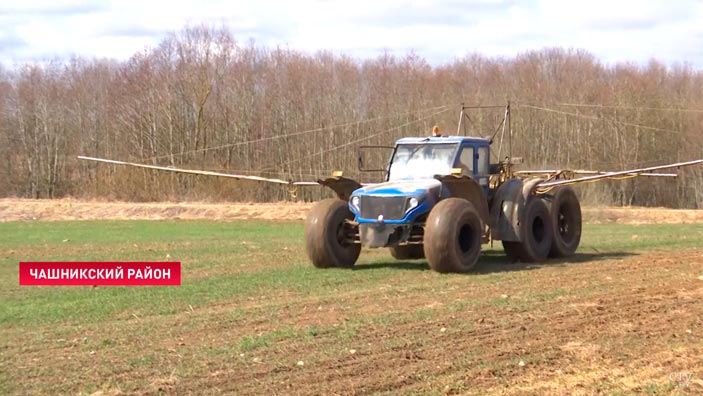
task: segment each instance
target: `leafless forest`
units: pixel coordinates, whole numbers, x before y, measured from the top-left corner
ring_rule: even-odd
[[[65,62],[0,67],[0,196],[96,198],[145,201],[171,199],[268,201],[290,199],[291,194],[284,186],[118,167],[75,160],[78,154],[162,165],[217,170],[295,180],[314,180],[337,169],[366,181],[379,180],[379,173],[358,175],[356,148],[362,144],[392,144],[397,137],[427,135],[434,124],[455,135],[460,105],[512,103],[513,155],[525,158],[524,168],[625,169],[703,157],[703,71],[684,65],[667,66],[652,60],[647,66],[631,64],[605,65],[586,51],[551,48],[524,53],[512,58],[491,58],[476,54],[434,67],[414,53],[399,57],[388,54],[364,61],[328,52],[308,54],[284,48],[267,48],[237,41],[226,29],[188,28],[163,40],[157,48],[137,53],[129,61],[75,59]],[[589,203],[703,208],[703,166],[681,170],[678,180],[642,178],[590,184],[579,190]],[[471,122],[466,129],[467,135],[492,136],[503,117],[502,110],[470,111]],[[297,199],[314,199],[326,193],[319,187],[297,191]],[[384,162],[379,151],[377,164]]]

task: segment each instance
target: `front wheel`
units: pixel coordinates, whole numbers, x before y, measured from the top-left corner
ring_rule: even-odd
[[[319,202],[313,207],[307,217],[304,230],[307,254],[314,266],[319,268],[338,267],[352,267],[360,255],[361,245],[353,240],[355,231],[349,223],[354,218],[345,201],[338,199],[328,199]]]
[[[426,224],[424,246],[425,255],[431,268],[440,273],[456,272],[460,273],[467,272],[475,266],[481,251],[482,223],[477,211],[472,203],[460,198],[448,198],[438,203],[429,214]]]

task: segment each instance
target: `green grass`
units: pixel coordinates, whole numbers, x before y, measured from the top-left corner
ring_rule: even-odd
[[[305,367],[312,365],[317,356],[347,356],[351,347],[369,351],[364,335],[371,330],[379,342],[372,348],[402,349],[409,345],[422,345],[425,332],[417,331],[417,323],[427,325],[427,337],[440,337],[439,328],[448,327],[444,337],[460,332],[469,336],[484,326],[472,319],[448,324],[436,318],[451,322],[468,312],[501,311],[516,315],[539,312],[545,304],[560,304],[555,300],[580,298],[598,291],[587,285],[573,290],[554,283],[524,291],[522,286],[534,268],[558,269],[571,263],[595,262],[640,254],[649,250],[672,251],[700,248],[703,240],[703,225],[584,225],[581,247],[574,258],[533,265],[508,265],[499,243],[487,247],[475,272],[464,275],[434,274],[423,260],[396,262],[385,249],[364,250],[355,269],[317,269],[308,263],[303,244],[303,227],[301,222],[118,221],[83,221],[79,222],[0,222],[0,394],[74,394],[102,389],[106,382],[89,383],[77,374],[54,386],[33,381],[34,388],[20,389],[16,382],[22,371],[10,372],[12,359],[41,354],[41,348],[54,349],[76,361],[52,360],[52,354],[39,357],[48,361],[25,369],[30,376],[61,376],[86,364],[92,377],[108,379],[107,383],[127,384],[124,393],[141,393],[155,374],[193,379],[230,366],[233,360],[250,363],[250,354],[270,359],[286,352],[294,356],[301,350],[314,350],[315,357],[306,356]],[[157,260],[182,261],[182,285],[177,287],[19,287],[18,282],[19,261],[134,261]],[[321,308],[331,319],[317,323],[317,314],[297,321],[295,317]],[[155,334],[165,335],[167,345],[152,347],[149,340]],[[470,367],[485,351],[473,350],[464,364]],[[409,303],[407,310],[397,303],[386,311],[383,301],[401,301]],[[487,290],[474,299],[458,298],[473,290]],[[410,333],[383,337],[397,328],[408,328]],[[197,344],[190,344],[203,330],[211,334]],[[287,356],[281,367],[294,366],[296,360]],[[439,382],[443,379],[427,372],[418,374]],[[459,392],[464,385],[461,381],[449,384]],[[412,307],[412,296],[427,300]],[[506,286],[512,290],[505,299],[502,295]],[[134,380],[128,378],[131,371],[138,373]],[[652,395],[663,390],[651,388]]]
[[[161,315],[201,307],[213,301],[252,297],[270,291],[291,293],[300,296],[316,295],[322,298],[340,291],[352,290],[366,284],[410,272],[429,270],[424,261],[396,262],[383,250],[375,250],[362,255],[356,270],[317,270],[308,264],[302,245],[302,223],[244,222],[223,223],[194,221],[87,221],[83,222],[28,222],[0,223],[0,292],[3,302],[0,306],[0,326],[20,326],[41,323],[94,323],[128,311],[130,315]],[[183,267],[183,286],[177,287],[18,287],[17,282],[18,261],[166,260],[181,260]],[[681,225],[584,225],[582,243],[576,260],[589,260],[648,250],[675,250],[700,246],[703,236],[703,224]],[[489,275],[494,265],[500,265],[505,260],[498,242],[493,249],[488,248],[479,265],[478,272],[487,271],[488,276],[474,276],[468,282],[489,283],[501,278]],[[491,304],[510,305],[512,301],[497,299]]]
[[[588,252],[588,250],[595,250],[607,252],[620,251],[673,250],[701,247],[703,239],[703,224],[668,224],[652,225],[648,224],[638,225],[604,224],[591,225],[587,224],[583,226],[583,237],[579,252]]]

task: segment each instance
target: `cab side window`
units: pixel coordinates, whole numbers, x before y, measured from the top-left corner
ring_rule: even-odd
[[[473,176],[474,152],[474,147],[463,147],[459,160],[459,166],[462,170],[462,174],[468,175],[469,176]]]
[[[489,148],[486,146],[482,146],[478,148],[478,170],[477,175],[489,175]]]

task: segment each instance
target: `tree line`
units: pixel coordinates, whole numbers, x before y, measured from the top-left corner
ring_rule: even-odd
[[[555,48],[528,51],[507,59],[473,54],[435,67],[413,52],[401,57],[386,53],[372,59],[358,59],[325,51],[309,54],[286,48],[267,48],[251,43],[239,43],[226,28],[194,27],[170,34],[155,48],[139,52],[126,61],[75,58],[68,61],[0,67],[0,196],[43,198],[71,197],[128,200],[220,200],[263,201],[316,199],[329,194],[317,186],[292,191],[284,186],[120,167],[76,160],[78,155],[297,180],[313,180],[337,170],[364,181],[379,181],[382,174],[357,171],[357,148],[361,145],[390,145],[399,137],[428,135],[435,124],[446,133],[493,136],[503,117],[503,109],[472,109],[464,130],[456,131],[460,105],[511,104],[512,155],[524,157],[524,168],[619,170],[703,157],[703,72],[685,64],[666,65],[653,60],[646,64],[604,64],[587,51]],[[579,188],[582,196],[588,203],[703,208],[703,166],[680,170],[678,179],[637,178],[590,184]],[[368,159],[382,167],[388,153],[378,149]],[[498,133],[492,155],[497,155]]]

